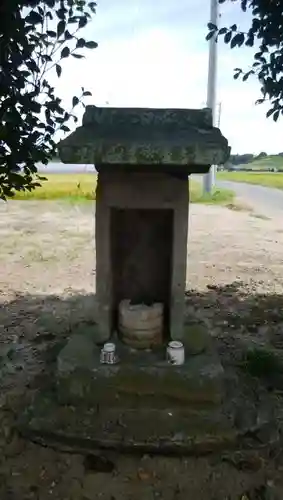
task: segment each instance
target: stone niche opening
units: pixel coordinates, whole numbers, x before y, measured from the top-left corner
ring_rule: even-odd
[[[142,208],[112,208],[110,214],[110,227],[112,283],[112,330],[119,332],[118,310],[120,302],[126,299],[130,300],[132,304],[145,304],[150,306],[155,303],[163,303],[164,309],[162,335],[163,341],[170,338],[170,310],[172,271],[174,209]]]

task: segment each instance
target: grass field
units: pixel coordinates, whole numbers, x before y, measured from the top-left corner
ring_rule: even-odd
[[[64,174],[49,174],[46,181],[42,181],[42,186],[31,192],[17,192],[14,199],[33,200],[64,200],[74,202],[81,202],[95,199],[96,177],[94,174],[80,173],[68,173]],[[210,195],[203,195],[202,190],[202,185],[196,181],[190,181],[190,199],[192,203],[208,203],[226,205],[232,204],[234,200],[234,195],[233,191],[222,189],[217,189]]]
[[[283,172],[277,173],[271,173],[249,172],[244,172],[218,172],[217,176],[219,180],[227,180],[231,181],[242,182],[281,189],[283,189]]]

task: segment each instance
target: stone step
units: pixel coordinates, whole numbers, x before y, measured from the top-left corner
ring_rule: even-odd
[[[73,336],[59,355],[57,365],[57,384],[58,396],[61,402],[75,404],[79,401],[86,402],[91,405],[103,402],[113,406],[128,397],[127,406],[132,401],[135,408],[140,398],[144,398],[145,405],[152,408],[169,407],[174,402],[175,406],[217,404],[222,402],[224,391],[224,370],[216,353],[211,350],[197,356],[187,356],[183,366],[171,366],[165,359],[164,352],[159,349],[149,352],[133,351],[122,345],[117,347],[120,357],[119,363],[112,365],[101,365],[99,359],[100,349],[82,335],[75,338]]]
[[[96,407],[60,405],[53,396],[49,397],[45,395],[37,395],[37,398],[20,421],[20,429],[23,435],[42,442],[63,445],[77,450],[84,449],[106,448],[127,451],[159,452],[202,453],[210,452],[219,446],[226,446],[235,442],[239,433],[233,426],[231,421],[219,409],[212,411],[169,408],[163,409],[131,409],[105,408]]]

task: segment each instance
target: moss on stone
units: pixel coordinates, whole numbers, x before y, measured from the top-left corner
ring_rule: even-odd
[[[167,109],[117,108],[99,108],[92,106],[87,108],[83,120],[83,126],[78,128],[58,145],[61,160],[66,163],[88,163],[118,165],[155,165],[161,168],[165,165],[181,165],[192,171],[192,165],[196,166],[193,171],[197,173],[199,165],[223,164],[228,158],[230,152],[227,141],[222,135],[220,131],[212,126],[211,113],[207,110],[188,110],[184,109],[174,110]]]

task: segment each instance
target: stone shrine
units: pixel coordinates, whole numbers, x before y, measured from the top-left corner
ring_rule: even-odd
[[[82,164],[94,164],[98,172],[96,196],[96,298],[98,306],[96,321],[87,331],[77,331],[68,339],[58,355],[53,385],[48,394],[40,394],[27,415],[24,432],[38,439],[47,439],[88,449],[97,447],[148,452],[172,450],[183,453],[198,449],[202,451],[236,440],[240,430],[233,426],[234,412],[227,394],[224,369],[212,343],[211,335],[200,325],[191,326],[184,323],[189,199],[188,176],[193,173],[206,173],[212,164],[224,164],[229,156],[228,142],[212,124],[211,110],[106,108],[88,106],[83,119],[83,124],[59,144],[59,152],[63,163]],[[168,340],[182,341],[185,348],[185,362],[177,366],[170,364],[165,356]],[[118,362],[114,364],[104,364],[100,362],[101,347],[110,340],[117,344]],[[151,331],[145,328],[145,319],[151,322]]]
[[[169,340],[182,340],[186,276],[189,197],[188,176],[192,173],[206,173],[212,164],[223,164],[229,156],[228,142],[212,124],[211,110],[115,108],[87,106],[82,126],[60,143],[59,152],[63,163],[81,164],[94,163],[98,173],[96,200],[96,292],[98,308],[98,327],[96,331],[96,342],[103,343],[110,340],[114,332],[119,331],[118,308],[122,301],[128,300],[130,304],[162,304],[163,310],[162,329],[151,342],[162,343]],[[142,322],[138,322],[142,329],[136,332],[135,346],[151,347],[143,338]]]

